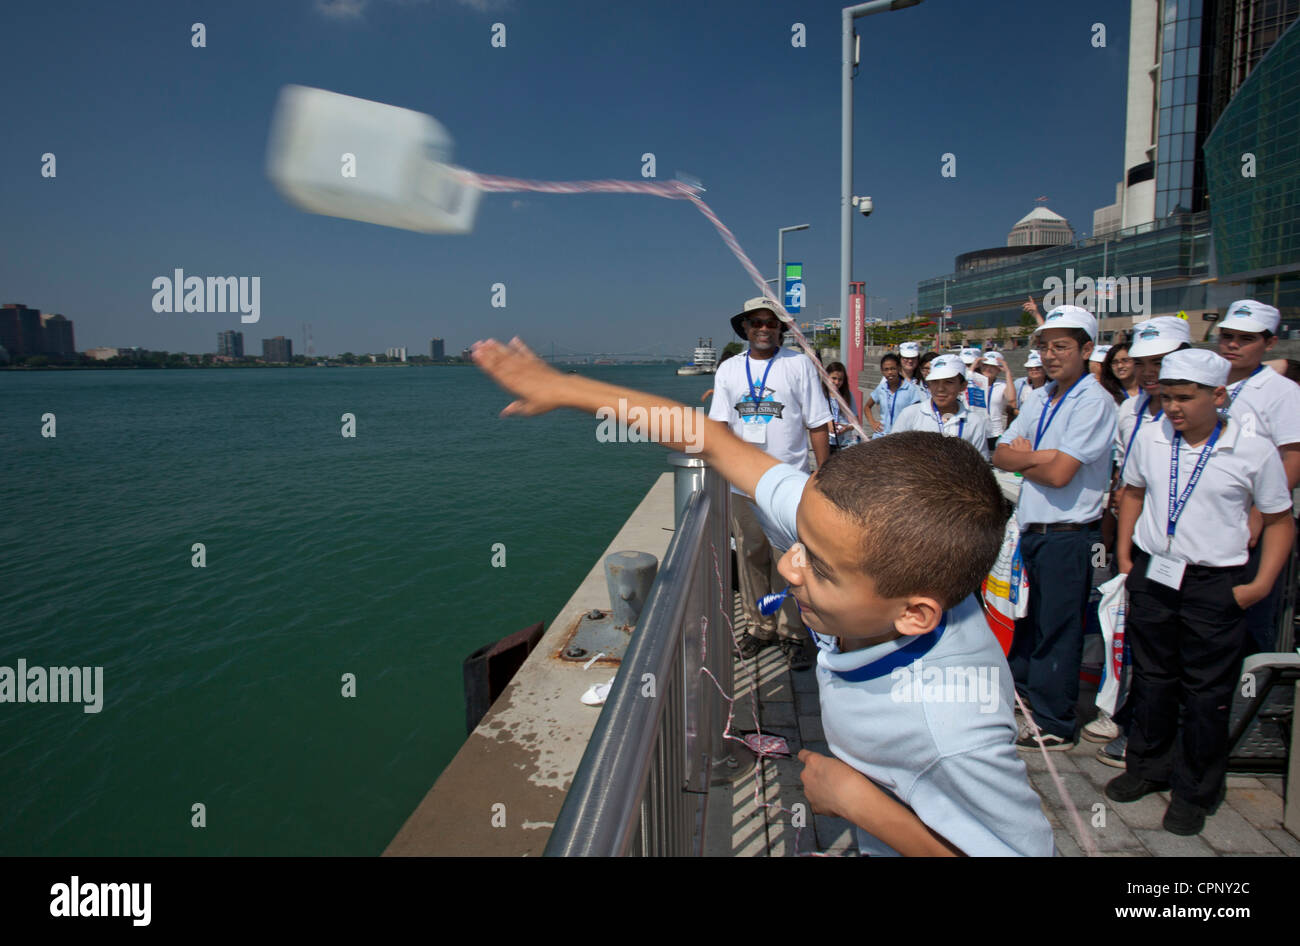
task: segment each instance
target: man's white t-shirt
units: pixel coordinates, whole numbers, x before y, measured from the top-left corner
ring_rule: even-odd
[[[992,382],[988,395],[989,404],[988,417],[989,436],[1001,436],[1005,429],[1006,409],[1006,382],[1001,379],[996,379]]]
[[[772,359],[760,360],[750,357],[748,352],[729,359],[718,368],[714,381],[714,390],[708,416],[713,420],[727,423],[736,436],[753,443],[769,455],[804,472],[810,471],[808,456],[808,430],[831,422],[831,412],[815,368],[806,355],[779,348]],[[751,395],[750,378],[758,401]]]

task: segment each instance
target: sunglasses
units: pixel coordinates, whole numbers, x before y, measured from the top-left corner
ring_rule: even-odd
[[[779,320],[772,318],[747,318],[746,325],[752,328],[761,329],[765,328],[770,329],[780,328],[780,324]]]

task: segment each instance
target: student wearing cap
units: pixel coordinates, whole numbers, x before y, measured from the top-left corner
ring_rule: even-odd
[[[780,461],[808,473],[810,467],[808,456],[809,440],[819,468],[828,460],[831,413],[814,365],[805,355],[780,347],[785,328],[777,315],[778,303],[760,296],[746,302],[743,311],[730,319],[734,331],[749,342],[748,351],[718,366],[708,418],[728,424],[734,434]],[[793,670],[811,667],[811,655],[803,643],[809,639],[792,601],[787,600],[775,615],[761,615],[757,603],[760,598],[785,585],[776,568],[784,548],[773,548],[751,498],[732,487],[731,528],[736,545],[740,590],[748,626],[740,641],[741,655],[748,659],[767,646],[779,645]]]
[[[890,433],[896,420],[907,406],[920,400],[923,396],[918,386],[909,381],[903,379],[901,372],[901,358],[892,352],[881,356],[880,365],[883,377],[864,403],[866,418],[878,437]],[[881,420],[877,421],[872,410],[875,405],[879,405],[881,410]]]
[[[907,407],[894,426],[894,432],[913,431],[937,432],[946,436],[964,439],[977,449],[986,460],[989,456],[986,418],[982,413],[971,411],[961,400],[960,395],[966,386],[965,367],[957,355],[941,355],[932,360],[927,380],[928,400],[915,403]]]
[[[1162,360],[1169,353],[1191,347],[1188,321],[1174,317],[1159,317],[1136,324],[1128,354],[1132,356],[1140,397],[1126,399],[1118,404],[1115,447],[1115,472],[1112,480],[1108,514],[1117,517],[1124,488],[1123,479],[1129,446],[1143,427],[1159,421],[1163,415],[1159,377]],[[1127,700],[1112,717],[1103,711],[1083,729],[1082,736],[1090,741],[1108,743],[1098,751],[1098,758],[1107,764],[1118,765],[1122,760],[1128,738],[1122,730],[1127,728],[1130,712]]]
[[[921,354],[919,344],[914,342],[906,342],[899,345],[900,367],[900,372],[903,379],[919,386],[921,380],[917,373],[919,360]]]
[[[1074,745],[1085,610],[1092,584],[1092,559],[1109,482],[1115,427],[1115,403],[1085,368],[1098,327],[1092,314],[1078,306],[1065,305],[1054,308],[1033,335],[1050,383],[1041,394],[1030,397],[1017,418],[999,440],[992,462],[999,468],[1024,475],[1016,513],[1021,533],[1021,553],[1030,583],[1028,614],[1017,622],[1009,661],[1018,689],[1031,706],[1042,732],[1044,749],[1065,750]],[[1039,745],[1026,724],[1016,745],[1028,750]]]
[[[1043,368],[1041,358],[1037,350],[1031,350],[1025,363],[1026,377],[1016,380],[1015,385],[1016,398],[1019,410],[1023,410],[1029,394],[1043,388],[1047,382],[1046,372]]]
[[[1127,399],[1117,406],[1117,466],[1121,490],[1124,462],[1130,444],[1144,423],[1160,420],[1162,413],[1161,390],[1159,377],[1162,360],[1169,353],[1191,347],[1189,323],[1177,317],[1165,316],[1144,321],[1134,326],[1129,351],[1134,363],[1134,370],[1140,396]]]
[[[978,369],[988,380],[988,451],[989,455],[996,447],[996,440],[1005,430],[1008,414],[1014,415],[1018,408],[1014,386],[1014,382],[1009,365],[1000,352],[990,351],[980,361]]]
[[[1111,350],[1112,345],[1100,345],[1095,347],[1088,361],[1088,368],[1093,377],[1099,381],[1101,378],[1103,365],[1105,361],[1107,353]]]
[[[1210,351],[1187,349],[1164,355],[1159,377],[1165,413],[1159,422],[1144,426],[1130,449],[1121,508],[1117,555],[1129,598],[1127,618],[1133,658],[1130,729],[1125,773],[1108,783],[1105,792],[1112,801],[1131,802],[1153,792],[1170,789],[1172,797],[1163,819],[1164,829],[1179,835],[1196,835],[1224,796],[1229,716],[1246,629],[1244,609],[1267,594],[1285,563],[1295,536],[1290,493],[1279,455],[1268,439],[1250,435],[1236,417],[1222,418],[1218,410],[1228,399],[1229,362]],[[1264,519],[1258,574],[1247,576],[1248,511],[1259,509]]]
[[[1279,311],[1273,306],[1247,299],[1233,302],[1218,327],[1218,352],[1231,364],[1227,385],[1227,411],[1246,429],[1268,438],[1279,451],[1290,489],[1294,489],[1300,481],[1300,387],[1262,364],[1264,354],[1274,347],[1280,319]],[[1270,594],[1249,610],[1247,619],[1250,651],[1272,651],[1277,645],[1274,618],[1281,588],[1273,587]],[[1253,570],[1259,567],[1260,558],[1256,541],[1263,521],[1257,509],[1250,512],[1251,555],[1248,567]]]

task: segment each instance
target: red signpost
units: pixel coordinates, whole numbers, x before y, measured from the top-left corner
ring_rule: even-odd
[[[848,353],[846,366],[850,391],[857,395],[858,389],[858,379],[863,367],[864,355],[864,342],[865,296],[863,292],[865,281],[850,282],[851,292],[849,297],[850,307],[850,325],[842,327],[842,346]]]

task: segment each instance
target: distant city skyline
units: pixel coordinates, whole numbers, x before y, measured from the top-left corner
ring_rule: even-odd
[[[577,2],[557,10],[453,0],[374,0],[350,18],[327,15],[315,0],[260,4],[239,0],[218,7],[145,1],[124,18],[116,8],[5,7],[0,24],[9,39],[5,125],[13,145],[0,153],[0,196],[11,224],[0,235],[0,300],[17,300],[76,321],[79,345],[207,352],[217,332],[242,327],[239,312],[156,312],[152,284],[173,272],[260,279],[260,329],[302,344],[300,325],[309,321],[319,352],[427,350],[432,335],[457,352],[479,337],[520,335],[540,350],[688,354],[699,334],[725,338],[728,318],[757,290],[705,221],[684,202],[625,195],[488,194],[469,236],[429,236],[301,213],[279,197],[264,173],[267,128],[277,94],[288,82],[312,85],[433,114],[455,138],[452,161],[473,170],[542,180],[639,179],[651,154],[657,181],[683,171],[703,180],[707,199],[765,275],[775,275],[777,228],[810,223],[785,241],[786,258],[805,265],[808,319],[837,316],[838,311],[839,3],[661,4],[647,10]],[[1099,0],[1082,9],[1014,0],[973,5],[927,0],[915,7],[860,21],[862,62],[855,85],[855,193],[874,196],[875,213],[854,220],[855,278],[865,280],[876,317],[905,317],[922,280],[950,271],[957,253],[998,243],[1040,196],[1078,232],[1090,230],[1092,211],[1114,199],[1124,132],[1128,2]],[[508,30],[504,49],[489,43],[496,21]],[[492,285],[508,288],[507,305],[492,306]],[[194,22],[205,23],[205,46],[191,45]],[[939,173],[946,154],[955,155],[956,177]],[[794,24],[806,26],[806,47],[792,44]]]

